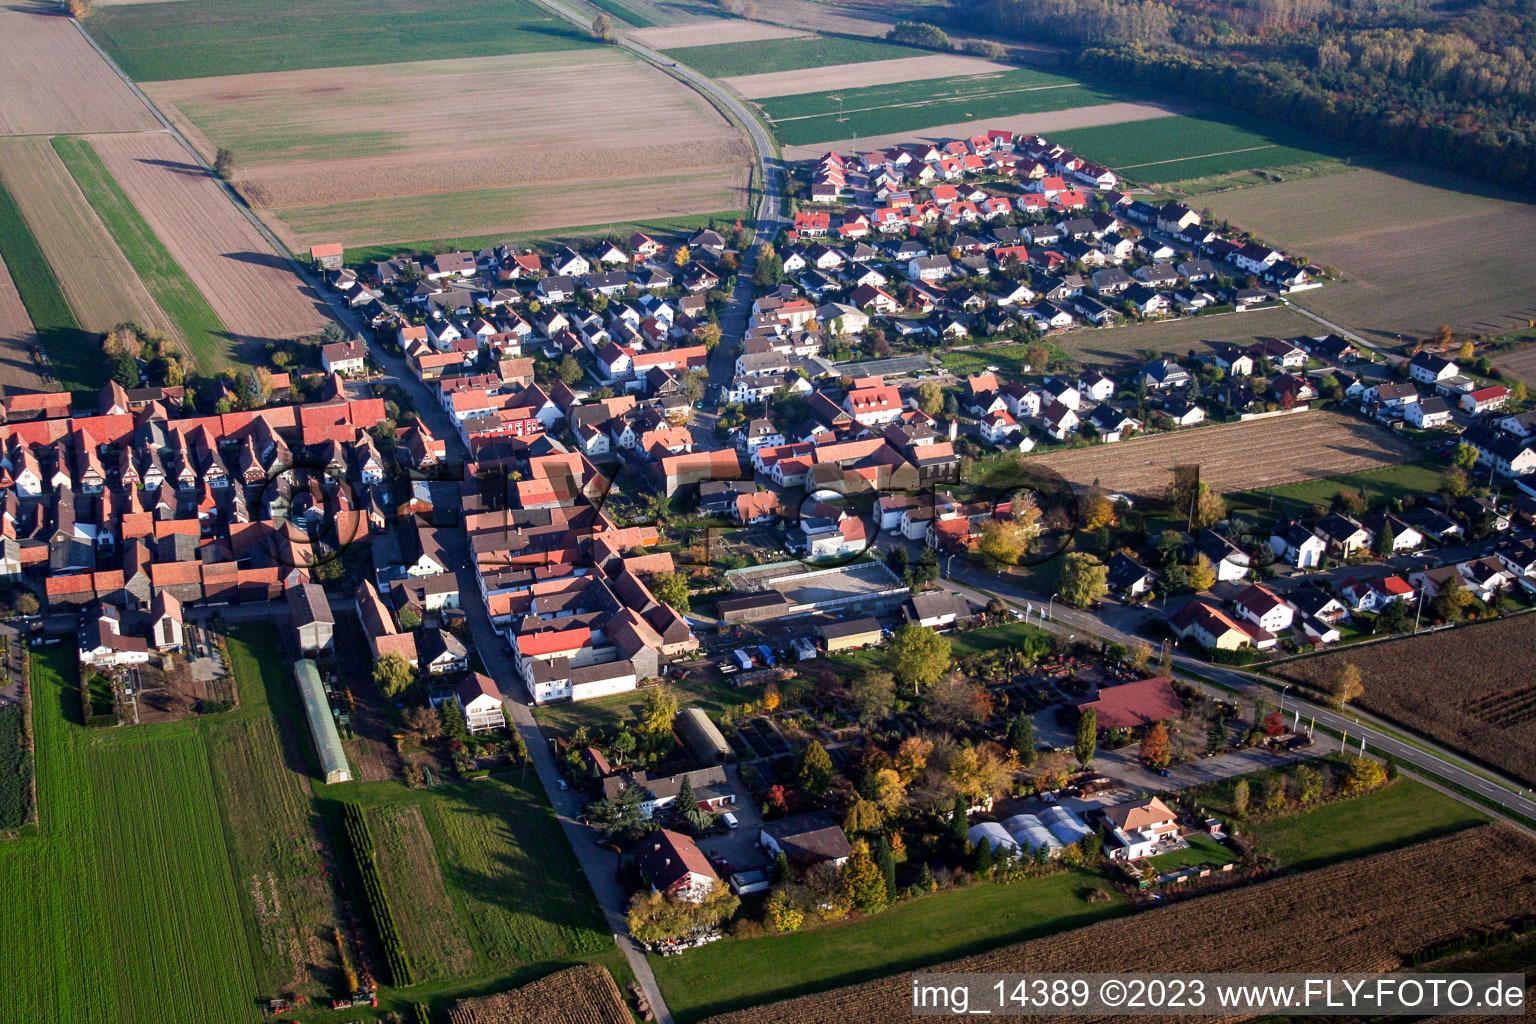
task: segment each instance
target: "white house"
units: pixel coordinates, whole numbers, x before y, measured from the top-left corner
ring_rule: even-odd
[[[102,668],[112,668],[149,662],[149,644],[144,638],[121,635],[121,611],[110,605],[103,605],[100,612],[82,625],[79,638],[79,660],[81,664]]]
[[[458,683],[454,696],[463,715],[469,732],[475,734],[505,727],[506,721],[504,709],[498,688],[489,676],[476,672],[468,675]]]
[[[1421,383],[1432,384],[1456,376],[1460,373],[1459,367],[1455,362],[1427,352],[1420,352],[1413,357],[1409,364],[1409,372],[1412,379]]]
[[[322,367],[328,374],[333,373],[345,376],[359,376],[365,371],[366,349],[361,341],[355,339],[347,341],[323,345],[321,351]]]
[[[168,590],[163,590],[154,598],[150,610],[150,638],[152,644],[158,651],[181,650],[184,640],[184,626],[181,602]]]
[[[1433,396],[1408,405],[1404,411],[1404,421],[1418,429],[1434,429],[1451,425],[1452,416],[1450,408],[1444,398]]]
[[[1327,550],[1327,544],[1312,531],[1301,525],[1292,523],[1285,526],[1283,530],[1272,535],[1270,539],[1270,546],[1277,556],[1296,568],[1308,569],[1319,566]]]
[[[1268,632],[1276,634],[1292,627],[1295,612],[1289,605],[1274,593],[1262,585],[1253,584],[1236,597],[1236,611],[1240,617],[1252,622]]]

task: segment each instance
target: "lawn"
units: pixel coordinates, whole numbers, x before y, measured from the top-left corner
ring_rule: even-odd
[[[88,732],[79,726],[75,657],[68,645],[34,651],[33,673],[40,821],[39,834],[0,845],[0,961],[6,964],[7,983],[0,987],[0,1021],[89,1021],[105,1024],[138,1024],[193,1008],[198,1021],[253,1024],[261,1019],[255,1003],[258,992],[233,882],[234,877],[205,744],[195,728],[183,724]]]
[[[1306,870],[1419,843],[1488,821],[1487,815],[1414,780],[1401,777],[1386,788],[1363,796],[1344,799],[1275,820],[1242,828],[1245,839],[1294,870]]]
[[[1254,168],[1280,167],[1328,159],[1337,152],[1298,131],[1252,119],[1217,121],[1183,115],[1143,121],[1068,130],[1052,134],[1052,141],[1080,152],[1086,158],[1107,164],[1133,180],[1149,183],[1170,182]]]
[[[535,716],[542,727],[558,736],[568,735],[581,725],[604,730],[613,729],[626,722],[633,724],[643,703],[643,691],[632,691],[573,703],[555,704],[535,709]],[[676,697],[680,708],[699,707],[713,716],[724,710],[758,698],[761,694],[761,687],[750,686],[739,689],[731,687],[728,682],[716,682],[712,673],[706,678],[702,670],[696,670],[696,677],[666,683]]]
[[[98,391],[106,381],[108,372],[92,338],[81,329],[40,246],[4,185],[0,182],[0,252],[57,378],[66,390]]]
[[[78,137],[58,137],[52,140],[54,149],[160,308],[180,329],[191,358],[202,375],[210,377],[227,366],[228,333],[220,319],[125,194],[86,139]]]
[[[1196,833],[1187,838],[1187,848],[1149,858],[1145,863],[1157,870],[1163,872],[1204,865],[1216,866],[1237,860],[1236,854],[1226,846],[1206,835]]]
[[[726,939],[675,957],[652,958],[652,964],[666,1000],[681,1024],[747,1006],[808,994],[901,972],[1078,927],[1129,911],[1130,907],[1118,894],[1108,903],[1088,904],[1082,894],[1092,887],[1110,891],[1097,877],[1077,870],[1003,885],[984,883],[899,904],[873,917],[813,928],[793,934],[745,940]]]
[[[1413,497],[1421,498],[1436,492],[1441,482],[1442,467],[1427,461],[1406,463],[1337,476],[1298,482],[1259,490],[1235,492],[1228,497],[1235,507],[1247,507],[1294,516],[1305,515],[1312,504],[1328,506],[1340,488],[1356,490],[1369,503],[1376,504]]]
[[[869,39],[845,37],[812,36],[686,47],[666,50],[667,55],[713,78],[818,68],[836,65],[926,56],[930,51]]]
[[[1038,71],[1021,69],[989,74],[952,77],[769,98],[756,101],[769,118],[777,134],[786,145],[806,145],[854,136],[870,136],[903,132],[968,120],[1036,113],[1124,101],[1129,95],[1123,90],[1109,90]]]
[[[363,7],[337,0],[188,0],[174,4],[134,4],[97,8],[85,25],[125,72],[138,82],[326,67],[349,66],[584,48],[601,45],[585,33],[530,0],[466,0],[449,6],[424,0],[386,0]]]
[[[997,372],[1012,380],[1032,372],[1039,372],[1044,367],[1034,367],[1029,358],[1029,349],[1037,345],[1014,344],[988,348],[942,352],[939,360],[943,368],[961,376],[985,372],[989,366],[997,366]]]

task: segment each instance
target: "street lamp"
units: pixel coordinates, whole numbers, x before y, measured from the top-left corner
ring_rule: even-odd
[[[1046,614],[1047,621],[1052,618],[1051,611],[1052,610],[1054,601],[1059,594],[1060,593],[1053,593],[1048,600],[1048,606]]]
[[[1286,694],[1291,684],[1286,684],[1282,689],[1280,699],[1280,709],[1282,716],[1285,709],[1285,705],[1284,703]]]

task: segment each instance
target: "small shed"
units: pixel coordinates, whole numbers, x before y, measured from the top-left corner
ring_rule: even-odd
[[[701,708],[693,707],[682,710],[677,716],[676,727],[685,744],[699,763],[707,765],[723,764],[731,755],[731,749],[718,728]]]
[[[314,661],[307,659],[295,661],[294,672],[320,762],[324,781],[328,784],[351,781],[352,777],[318,669]]]
[[[880,643],[884,631],[879,620],[872,618],[861,618],[848,621],[816,626],[817,631],[825,642],[828,654],[844,650],[871,646]]]

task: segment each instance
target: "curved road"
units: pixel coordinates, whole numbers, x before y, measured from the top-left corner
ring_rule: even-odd
[[[1347,734],[1356,750],[1363,734],[1368,747],[1393,756],[1395,760],[1437,780],[1477,793],[1480,797],[1529,820],[1536,820],[1536,802],[1530,791],[1490,771],[1478,772],[1426,739],[1419,746],[1405,742],[1382,730],[1384,725],[1367,713],[1353,710],[1344,714],[1293,696],[1285,696],[1286,713],[1298,708],[1302,716],[1336,733]],[[1260,697],[1275,704],[1279,699],[1268,679],[1230,666],[1214,665],[1175,651],[1172,665],[1190,683],[1217,697],[1230,695],[1201,681],[1203,677],[1252,699]],[[1108,625],[1100,616],[1053,604],[1047,626],[1057,632],[1075,632],[1084,636],[1094,636],[1127,645],[1146,639]],[[1027,602],[1037,607],[1042,598],[1013,586],[1004,579],[966,567],[959,567],[944,582],[957,589],[989,592],[1013,604]],[[1464,794],[1451,793],[1466,801]]]

